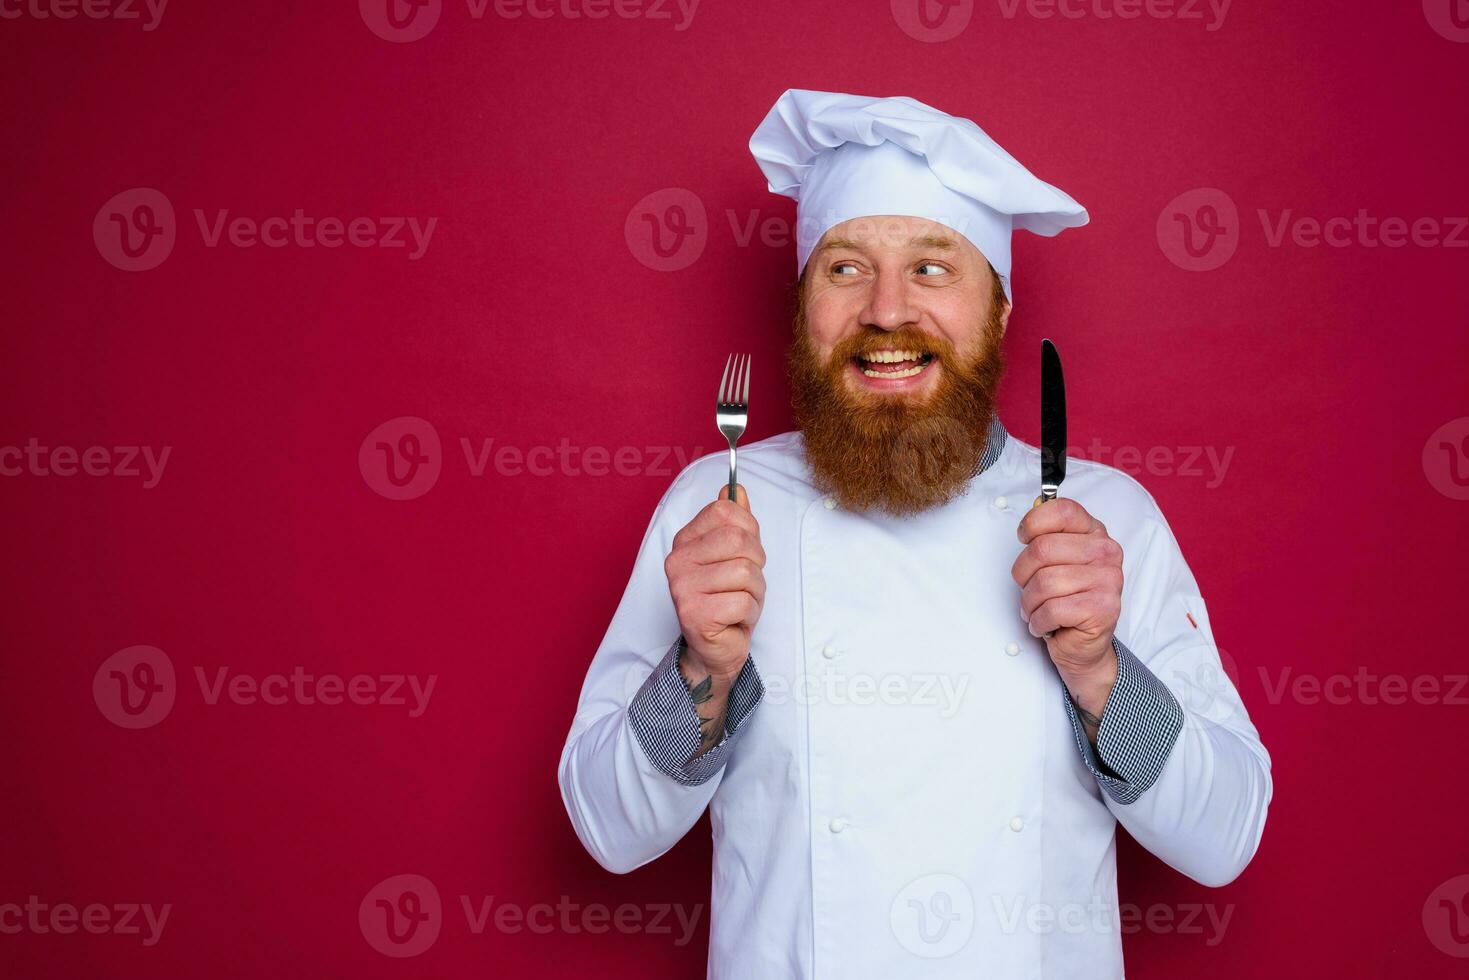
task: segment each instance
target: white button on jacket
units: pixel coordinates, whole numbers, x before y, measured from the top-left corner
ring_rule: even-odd
[[[1090,763],[1044,643],[1025,629],[1010,568],[1021,547],[1015,532],[1023,510],[996,508],[997,498],[1030,502],[1039,486],[1039,452],[1013,438],[959,499],[907,519],[830,507],[811,483],[800,434],[792,431],[740,449],[740,470],[767,554],[765,607],[752,639],[750,678],[760,700],[705,758],[720,767],[690,780],[656,765],[632,721],[674,711],[651,703],[660,665],[667,672],[680,630],[662,566],[674,536],[727,482],[726,454],[703,457],[681,472],[654,511],[624,595],[588,671],[558,771],[563,798],[579,839],[605,869],[626,873],[666,853],[709,807],[714,848],[709,977],[740,980],[964,977],[1057,978],[1123,976],[1113,834],[1117,821],[1158,858],[1202,884],[1223,885],[1238,876],[1259,846],[1272,789],[1269,757],[1220,663],[1203,600],[1163,515],[1140,484],[1108,466],[1072,459],[1063,489],[1105,524],[1125,552],[1119,659],[1134,686],[1153,683],[1181,718],[1147,787],[1129,786],[1106,742],[1134,738],[1139,716],[1114,721],[1109,699],[1098,743],[1106,774]]]

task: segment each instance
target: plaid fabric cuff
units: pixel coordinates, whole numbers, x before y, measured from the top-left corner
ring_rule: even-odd
[[[1183,711],[1171,691],[1114,635],[1112,643],[1118,662],[1118,676],[1103,709],[1095,747],[1088,740],[1070,693],[1063,688],[1066,709],[1084,762],[1107,794],[1119,804],[1131,804],[1155,782],[1165,765],[1183,727]]]
[[[697,759],[690,759],[700,746],[699,718],[687,684],[678,668],[678,658],[686,648],[684,636],[680,635],[634,697],[628,709],[629,721],[644,752],[657,769],[684,785],[696,786],[708,781],[722,769],[745,728],[744,722],[763,697],[764,688],[752,657],[748,658],[732,687],[728,700],[725,729],[719,742]]]

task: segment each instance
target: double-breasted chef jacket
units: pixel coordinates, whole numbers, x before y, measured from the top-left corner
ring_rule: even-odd
[[[663,568],[675,534],[728,483],[725,454],[707,455],[684,468],[658,503],[641,544],[629,583],[588,671],[558,768],[562,796],[578,837],[603,868],[625,874],[667,852],[709,807],[714,838],[708,976],[722,980],[909,978],[1102,978],[1123,976],[1115,861],[1116,822],[1165,863],[1204,885],[1223,886],[1239,874],[1258,848],[1272,790],[1270,760],[1222,663],[1198,587],[1157,504],[1140,483],[1112,467],[1073,458],[1063,490],[1099,519],[1124,549],[1124,590],[1115,643],[1119,674],[1092,746],[1041,640],[1029,635],[1010,570],[1022,546],[1015,532],[1039,485],[1040,451],[1007,434],[996,419],[978,475],[951,501],[910,517],[848,511],[815,489],[799,432],[787,432],[740,448],[740,476],[761,529],[767,592],[747,663],[731,691],[725,735],[697,760],[698,719],[675,661],[684,643]]]

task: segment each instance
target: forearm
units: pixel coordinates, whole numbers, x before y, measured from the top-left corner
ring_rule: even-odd
[[[1069,694],[1086,737],[1092,745],[1096,744],[1102,716],[1118,676],[1118,660],[1110,651],[1100,662],[1087,670],[1078,672],[1058,669],[1062,682]]]
[[[713,674],[704,666],[701,658],[686,646],[676,660],[679,672],[687,686],[699,720],[699,745],[690,760],[700,758],[718,743],[724,735],[728,716],[728,699],[734,684],[734,677]]]

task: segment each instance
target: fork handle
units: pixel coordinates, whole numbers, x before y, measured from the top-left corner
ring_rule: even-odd
[[[730,461],[730,474],[728,491],[729,499],[734,502],[737,502],[736,490],[737,482],[737,459],[735,446],[732,442],[729,449]]]

